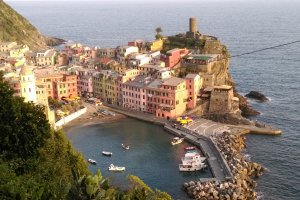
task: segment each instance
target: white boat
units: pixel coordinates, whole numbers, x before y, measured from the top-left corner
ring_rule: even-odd
[[[176,137],[172,139],[171,143],[173,146],[177,144],[179,144],[183,142],[184,138],[182,138]]]
[[[94,160],[90,158],[89,157],[88,162],[95,165],[96,164],[98,163]]]
[[[187,164],[193,162],[201,162],[201,163],[205,161],[206,159],[206,157],[202,157],[197,151],[190,151],[184,154],[186,155],[181,159],[182,163],[183,164]]]
[[[109,171],[125,171],[125,167],[114,166],[112,163],[109,167]]]
[[[194,162],[191,163],[186,165],[182,164],[179,164],[179,171],[198,171],[202,169],[208,167],[203,163],[198,163],[198,164]]]
[[[126,149],[124,150],[129,150],[130,148],[130,146],[128,145],[121,144],[122,148]]]
[[[208,166],[205,165],[205,163],[203,163],[206,159],[205,157],[201,157],[201,155],[196,151],[195,150],[185,153],[185,156],[181,159],[182,163],[180,164],[179,165],[179,171],[197,171],[202,169]]]
[[[102,151],[102,155],[107,156],[112,156],[112,152]]]

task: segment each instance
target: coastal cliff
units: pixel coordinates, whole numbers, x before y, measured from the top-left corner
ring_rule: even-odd
[[[240,95],[236,89],[236,85],[229,71],[230,54],[226,46],[219,41],[216,37],[206,35],[202,35],[197,38],[190,38],[183,34],[178,34],[174,36],[169,36],[164,38],[164,47],[162,52],[166,52],[174,48],[186,48],[191,49],[193,53],[210,54],[219,54],[223,57],[219,61],[213,64],[210,74],[214,74],[214,79],[213,86],[228,85],[233,86],[234,90],[234,96],[239,98],[239,108],[241,111],[241,116],[237,115],[228,117],[227,114],[225,120],[223,119],[224,115],[218,116],[209,115],[209,119],[222,122],[230,123],[232,120],[234,125],[238,122],[247,122],[241,124],[249,124],[248,120],[243,119],[243,117],[248,117],[253,116],[261,114],[251,107],[251,106],[247,100],[244,96]],[[200,72],[205,75],[207,72],[198,71],[191,67],[186,68],[182,65],[179,72],[179,76],[184,77],[187,73],[191,73]]]
[[[45,36],[38,31],[31,23],[3,1],[1,0],[0,1],[0,41],[7,42],[15,41],[19,44],[27,45],[33,50],[39,50],[48,48],[48,46],[55,46],[65,41],[57,38]]]

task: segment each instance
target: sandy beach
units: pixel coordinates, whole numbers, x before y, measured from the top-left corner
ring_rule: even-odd
[[[118,113],[115,113],[115,116],[109,115],[103,115],[96,111],[99,109],[108,110],[107,107],[103,106],[95,106],[91,104],[85,103],[84,102],[84,106],[87,107],[87,112],[76,119],[66,124],[63,128],[63,129],[65,132],[69,132],[71,128],[77,127],[80,126],[86,126],[95,124],[108,123],[117,121],[122,119],[127,118],[126,116]],[[95,112],[99,114],[98,116],[94,116],[94,114]]]

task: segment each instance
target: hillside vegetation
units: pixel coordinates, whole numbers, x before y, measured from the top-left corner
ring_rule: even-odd
[[[41,200],[54,199],[86,200],[90,199],[125,200],[145,200],[149,199],[154,200],[172,200],[172,198],[167,194],[158,190],[152,190],[136,176],[128,176],[132,186],[125,191],[119,189],[109,184],[108,180],[101,175],[100,170],[94,175],[88,170],[87,163],[81,154],[77,152],[66,138],[62,131],[56,131],[52,130],[48,122],[44,113],[44,108],[31,103],[24,102],[23,98],[19,97],[13,96],[13,91],[5,81],[0,72],[0,128],[1,132],[0,137],[0,199],[7,200],[43,199]]]
[[[29,46],[31,50],[36,50],[43,49],[47,48],[47,45],[54,45],[58,43],[57,39],[48,37],[41,34],[29,21],[19,14],[2,0],[0,0],[0,41],[15,41],[19,44],[25,44]]]

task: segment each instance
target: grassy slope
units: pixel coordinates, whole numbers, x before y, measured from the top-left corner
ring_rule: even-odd
[[[40,34],[38,30],[27,20],[19,14],[9,6],[1,0],[0,1],[0,41],[16,41],[21,44],[26,44],[33,50],[45,48],[47,47],[44,36]]]

